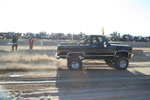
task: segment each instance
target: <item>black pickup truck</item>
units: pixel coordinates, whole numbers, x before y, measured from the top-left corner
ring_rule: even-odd
[[[81,69],[82,67],[82,60],[87,59],[104,59],[105,62],[110,66],[120,70],[124,70],[128,67],[129,63],[128,59],[131,57],[132,49],[132,47],[127,45],[113,44],[109,43],[106,38],[105,36],[97,35],[90,35],[85,39],[75,44],[71,45],[62,45],[58,46],[56,56],[56,58],[66,58],[67,60],[67,65],[69,69],[75,69],[73,70]]]

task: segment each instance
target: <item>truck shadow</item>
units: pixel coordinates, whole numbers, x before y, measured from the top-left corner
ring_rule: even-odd
[[[144,87],[143,86],[140,79],[141,76],[147,76],[137,71],[132,72],[128,70],[124,70],[124,71],[113,69],[115,68],[105,67],[108,66],[104,63],[86,63],[82,66],[85,67],[81,70],[79,70],[73,71],[75,70],[59,69],[57,71],[56,86],[58,89],[58,93],[50,94],[53,96],[58,96],[59,100],[71,100],[69,99],[77,100],[83,98],[82,94],[85,95],[87,91],[95,89],[101,90],[107,88],[113,88],[114,92],[116,90],[114,89],[121,87],[122,89],[122,86],[128,84],[127,80],[128,81],[131,83],[136,85],[140,88]],[[78,94],[78,91],[82,91],[80,95],[80,92]],[[82,98],[78,97],[78,96],[79,94],[81,97]],[[134,83],[137,81],[138,81],[136,84]],[[63,80],[61,83],[60,80]],[[103,92],[104,91],[100,92],[103,93]],[[84,100],[86,100],[85,98]]]
[[[102,62],[97,64],[95,62],[93,63],[89,62],[91,63],[86,63],[82,66],[85,67],[81,70],[73,70],[65,69],[61,68],[61,64],[60,66],[56,71],[56,77],[52,80],[56,82],[45,83],[39,84],[41,83],[35,84],[26,84],[10,85],[6,85],[2,86],[7,90],[12,89],[14,97],[19,100],[20,99],[21,100],[33,98],[39,100],[49,100],[53,99],[60,100],[78,100],[82,98],[82,100],[87,100],[87,98],[83,99],[85,97],[86,93],[91,94],[92,93],[93,99],[95,94],[91,92],[93,91],[96,93],[97,90],[98,95],[95,96],[101,95],[105,93],[110,93],[110,91],[106,91],[110,89],[111,89],[116,92],[118,92],[117,88],[123,88],[124,86],[129,87],[135,85],[139,89],[144,87],[143,81],[140,76],[145,77],[147,76],[137,71],[132,72],[128,70],[121,71],[119,70],[113,69],[115,68],[105,67],[107,66],[106,64]],[[44,78],[41,80],[45,81],[49,81],[51,77],[50,75],[49,78],[45,79]],[[145,85],[150,85],[150,79],[148,84]],[[93,68],[94,65],[98,65],[94,67]],[[32,79],[32,81],[34,80],[36,79]],[[105,98],[107,95],[103,97]],[[98,97],[94,97],[96,98],[98,98]],[[146,79],[145,82],[147,81]],[[37,99],[40,98],[42,99]]]

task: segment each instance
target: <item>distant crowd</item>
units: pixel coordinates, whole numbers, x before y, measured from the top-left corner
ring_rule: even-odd
[[[0,31],[0,39],[12,39],[14,35],[14,34],[17,35],[18,38],[21,39],[30,39],[31,35],[33,37],[31,38],[37,39],[41,39],[56,40],[79,40],[84,38],[85,36],[86,38],[86,34],[82,33],[82,32],[79,34],[73,34],[67,33],[69,34],[59,33],[55,33],[47,34],[46,32],[36,33],[38,34],[28,33],[23,33],[25,34],[20,33],[1,33]],[[111,36],[107,36],[108,40],[113,41],[129,41],[144,42],[150,42],[150,36],[145,37],[139,36],[133,36],[129,34],[125,34],[121,36],[120,37],[120,33],[114,32],[111,34],[109,35]]]
[[[59,40],[69,40],[73,39],[78,40],[84,36],[86,35],[84,34],[73,34],[67,33],[69,34],[59,33],[52,33],[50,34],[43,32],[39,33],[23,33],[25,34],[19,33],[0,33],[0,39],[12,39],[13,35],[16,34],[18,35],[16,36],[20,39],[29,39],[32,34],[32,36],[33,38],[38,39],[44,39]]]
[[[109,38],[108,39],[112,41],[129,41],[142,42],[150,42],[150,35],[149,37],[135,36],[134,36],[127,34],[125,36],[124,34],[121,38],[119,35],[113,35]]]

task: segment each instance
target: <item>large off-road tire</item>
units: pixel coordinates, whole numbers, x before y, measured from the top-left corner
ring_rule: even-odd
[[[115,64],[115,68],[119,70],[126,70],[129,64],[129,62],[127,58],[125,57],[120,57],[116,59]]]
[[[115,60],[113,59],[106,59],[104,60],[108,66],[113,67],[115,66]]]
[[[82,69],[82,60],[78,57],[72,57],[74,58],[69,58],[67,61],[68,68],[74,70],[78,70]]]

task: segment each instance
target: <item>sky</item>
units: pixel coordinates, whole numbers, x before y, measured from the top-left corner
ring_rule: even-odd
[[[88,34],[101,34],[101,28],[104,28],[104,32],[106,36],[107,35],[115,31],[116,31],[122,34],[129,34],[137,36],[141,35],[142,36],[150,36],[150,0],[0,0],[0,32],[23,32],[21,33],[30,32],[36,33],[38,32],[45,31],[48,33],[68,33],[77,34],[81,32]]]

